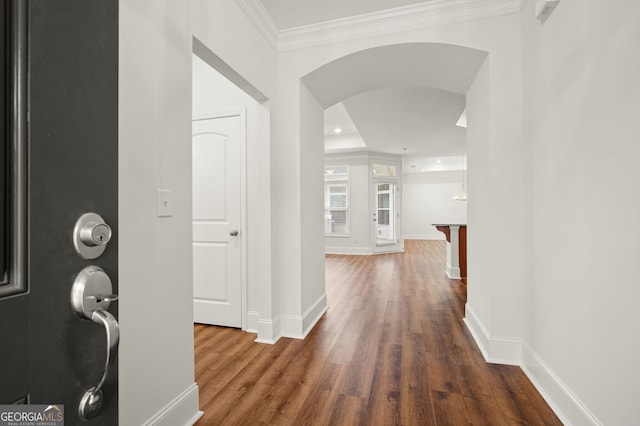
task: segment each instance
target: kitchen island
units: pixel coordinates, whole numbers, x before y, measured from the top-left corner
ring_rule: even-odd
[[[467,274],[466,247],[467,224],[433,224],[439,231],[444,233],[446,238],[447,244],[446,243],[447,250],[446,275],[451,279],[460,279],[466,283]]]

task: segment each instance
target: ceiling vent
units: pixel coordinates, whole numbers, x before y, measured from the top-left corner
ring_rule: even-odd
[[[535,0],[535,10],[537,19],[543,23],[544,23],[549,16],[553,11],[558,4],[560,0]]]

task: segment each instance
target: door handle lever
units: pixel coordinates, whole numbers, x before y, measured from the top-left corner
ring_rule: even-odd
[[[83,420],[87,420],[96,417],[100,411],[104,401],[104,397],[101,389],[117,356],[119,343],[119,326],[117,321],[113,315],[107,311],[98,308],[92,315],[91,320],[104,326],[106,334],[106,343],[107,349],[104,370],[101,378],[98,384],[85,392],[81,399],[79,406],[79,417]]]
[[[90,320],[103,326],[106,334],[106,358],[103,373],[99,382],[84,393],[80,401],[78,412],[81,419],[86,420],[96,417],[100,412],[104,399],[101,389],[118,354],[119,338],[119,324],[113,315],[107,311],[111,302],[117,300],[118,296],[112,293],[112,283],[107,274],[100,268],[96,266],[88,266],[79,273],[74,282],[72,289],[71,301],[74,310],[81,318]]]

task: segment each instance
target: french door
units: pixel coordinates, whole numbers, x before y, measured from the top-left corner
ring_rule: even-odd
[[[396,181],[375,179],[373,182],[373,199],[374,203],[373,220],[374,227],[373,232],[375,244],[374,247],[374,252],[379,252],[396,251],[400,246],[399,226],[400,222],[399,195],[399,188]]]

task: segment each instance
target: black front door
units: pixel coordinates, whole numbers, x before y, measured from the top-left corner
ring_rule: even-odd
[[[116,355],[117,325],[115,319],[117,304],[112,293],[117,293],[117,187],[118,1],[112,0],[2,0],[3,97],[2,116],[3,143],[0,156],[3,168],[0,180],[0,278],[0,403],[63,404],[66,424],[74,425],[82,422],[78,407],[86,392],[100,383],[106,367],[108,350],[107,334],[112,344],[111,360]],[[118,423],[117,396],[117,363],[110,363],[109,373],[101,387],[102,399],[91,398],[86,424],[114,425]],[[78,282],[97,292],[79,297],[98,312],[93,318],[90,311],[83,319],[72,307],[72,288],[77,292]],[[90,222],[79,228],[78,219],[89,212]],[[93,218],[100,216],[110,228],[97,224]],[[106,289],[105,282],[111,280],[112,288]],[[82,239],[77,237],[79,229],[84,232]]]

